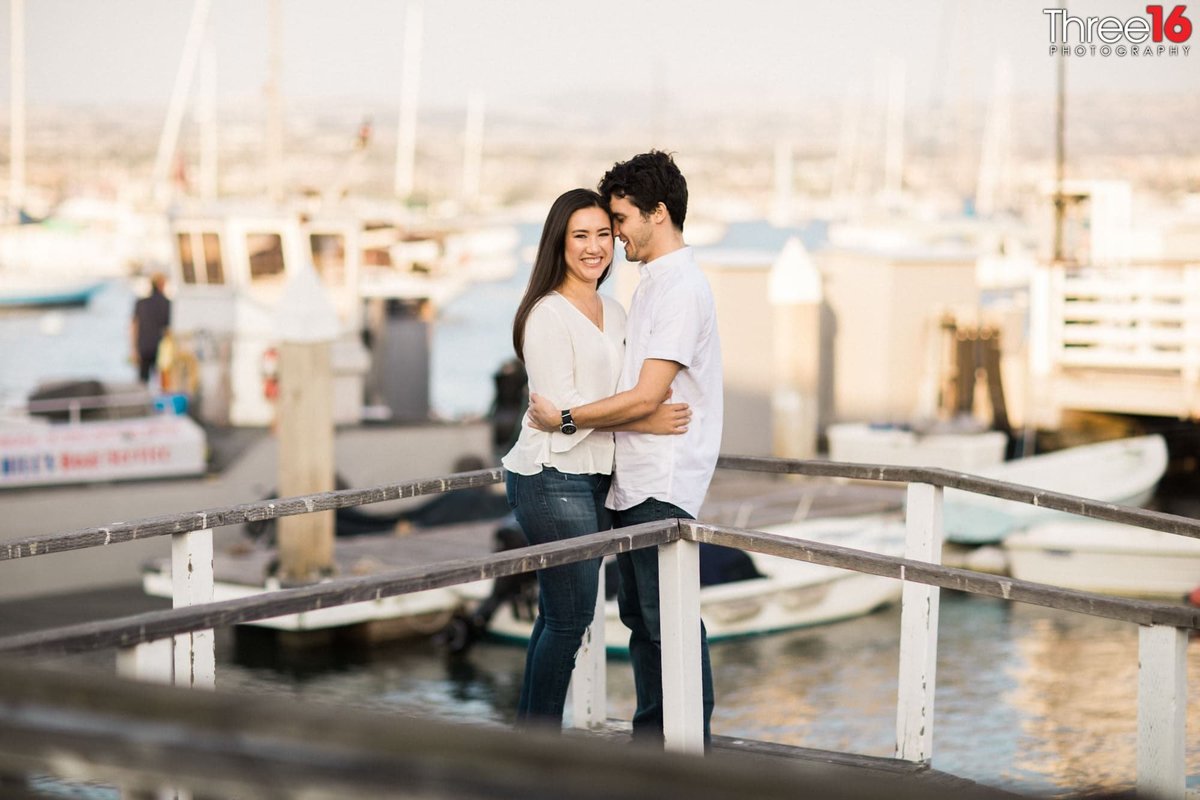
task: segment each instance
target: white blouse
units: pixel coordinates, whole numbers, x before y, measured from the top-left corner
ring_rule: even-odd
[[[552,291],[541,299],[530,312],[525,322],[524,353],[530,392],[546,397],[559,409],[574,408],[614,395],[623,364],[626,315],[620,302],[601,294],[604,315],[602,331],[564,297]],[[571,435],[544,432],[532,427],[525,416],[519,439],[501,462],[508,471],[524,475],[538,474],[545,465],[572,474],[612,474],[614,443],[612,434],[581,428]]]

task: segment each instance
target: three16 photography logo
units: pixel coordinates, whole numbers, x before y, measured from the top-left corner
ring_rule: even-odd
[[[1043,12],[1049,19],[1049,55],[1064,57],[1077,56],[1157,58],[1189,56],[1193,24],[1186,14],[1187,5],[1178,5],[1168,10],[1163,5],[1147,5],[1144,16],[1133,16],[1123,19],[1115,16],[1097,17],[1072,17],[1065,8],[1044,8]]]

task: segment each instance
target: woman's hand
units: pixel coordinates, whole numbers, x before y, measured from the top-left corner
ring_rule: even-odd
[[[532,427],[545,432],[558,432],[561,425],[561,411],[545,397],[531,392],[527,417]]]

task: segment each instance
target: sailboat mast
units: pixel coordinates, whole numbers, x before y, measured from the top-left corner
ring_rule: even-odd
[[[167,113],[159,143],[152,178],[153,189],[157,202],[165,204],[169,196],[169,178],[171,165],[176,149],[187,100],[204,37],[207,18],[211,7],[211,0],[197,0],[194,7]]]
[[[464,137],[463,196],[464,208],[474,209],[480,201],[485,106],[483,93],[477,91],[471,93],[468,99]]]
[[[405,200],[412,196],[414,188],[416,129],[418,94],[420,76],[423,17],[423,4],[421,0],[409,0],[406,16],[404,44],[404,54],[401,81],[400,112],[398,130],[394,192],[398,199]]]
[[[1053,262],[1057,265],[1062,264],[1064,259],[1064,225],[1066,200],[1064,194],[1065,162],[1065,80],[1066,58],[1058,58],[1057,71],[1055,169],[1056,168],[1054,206],[1055,212],[1054,227]]]
[[[10,121],[10,183],[8,196],[10,213],[14,221],[19,221],[20,213],[24,203],[26,176],[25,172],[26,162],[26,122],[25,118],[26,102],[25,91],[24,0],[10,0],[11,41],[10,54],[11,58],[10,95],[11,106]]]
[[[283,135],[282,78],[282,13],[281,0],[270,0],[270,38],[269,75],[266,89],[268,112],[266,140],[268,195],[277,204],[283,200]]]
[[[217,69],[215,49],[210,39],[204,46],[201,63],[200,90],[197,115],[201,127],[200,168],[200,189],[202,198],[206,201],[214,201],[218,195],[219,153],[217,129]]]

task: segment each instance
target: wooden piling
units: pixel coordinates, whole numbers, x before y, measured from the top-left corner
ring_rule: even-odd
[[[281,497],[327,492],[334,489],[333,392],[331,344],[340,329],[335,310],[311,265],[305,264],[290,279],[280,302],[277,323],[280,337],[279,388],[276,429],[279,440],[278,484]],[[333,570],[334,514],[330,510],[279,519],[278,540],[281,579],[291,582],[313,581],[330,574]]]

